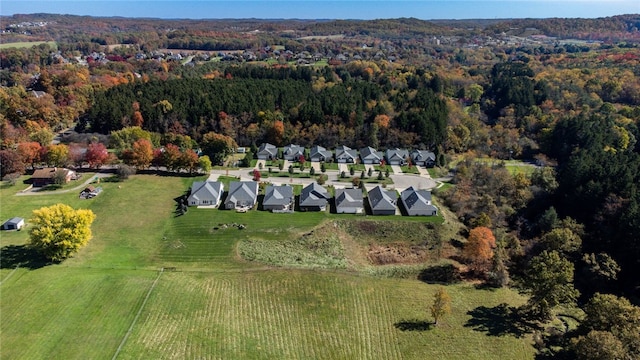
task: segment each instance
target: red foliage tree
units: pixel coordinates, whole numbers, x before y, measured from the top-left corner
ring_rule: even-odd
[[[25,166],[20,155],[16,151],[10,150],[0,150],[0,176],[3,177],[9,174],[17,173],[19,174],[23,174],[25,170]]]
[[[90,167],[94,167],[97,168],[106,163],[109,158],[109,154],[105,145],[101,143],[97,142],[96,143],[92,143],[88,146],[85,158]]]
[[[165,165],[169,171],[174,171],[180,169],[180,162],[181,152],[178,146],[171,144],[167,144],[164,149],[163,156],[163,161]]]
[[[259,182],[261,178],[261,173],[258,169],[254,169],[253,172],[253,180],[257,182]]]
[[[199,165],[199,159],[197,153],[191,149],[187,149],[182,153],[181,158],[181,167],[187,169],[191,175],[198,167]]]
[[[158,148],[159,149],[154,149],[153,153],[153,157],[152,164],[154,166],[158,169],[162,166],[164,166],[164,154],[162,149]]]

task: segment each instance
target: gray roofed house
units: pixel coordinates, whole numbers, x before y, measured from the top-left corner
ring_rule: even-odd
[[[302,189],[300,196],[299,201],[300,210],[305,211],[325,211],[328,200],[332,197],[327,190],[316,182],[313,182]]]
[[[223,185],[221,182],[213,181],[195,181],[191,188],[191,192],[187,200],[189,206],[206,206],[217,207],[220,203],[222,197]]]
[[[358,156],[357,150],[354,150],[346,146],[338,146],[335,153],[336,161],[339,163],[355,163]]]
[[[25,222],[23,218],[17,217],[13,217],[2,224],[2,230],[18,230],[22,229],[25,225]]]
[[[395,190],[384,190],[381,186],[377,186],[368,192],[368,198],[371,209],[373,215],[395,215],[396,211],[397,200],[398,196]]]
[[[257,158],[260,160],[271,160],[276,159],[278,150],[276,146],[268,143],[262,143],[259,148],[257,154]]]
[[[387,150],[385,155],[387,162],[388,165],[404,165],[408,156],[409,155],[407,150],[405,149],[401,149],[395,148],[397,149],[389,149]]]
[[[294,198],[293,189],[290,185],[285,185],[277,186],[269,185],[266,189],[264,198],[262,204],[264,210],[270,210],[273,212],[294,212]]]
[[[286,146],[283,149],[283,157],[285,160],[292,161],[298,161],[300,157],[300,156],[304,156],[304,147],[302,147],[298,145],[291,144]]]
[[[313,146],[310,151],[310,161],[317,162],[322,162],[327,161],[333,157],[333,153],[325,148],[321,146]]]
[[[431,192],[427,190],[417,190],[412,187],[409,187],[401,193],[401,199],[408,216],[433,216],[437,215],[437,207],[434,206],[431,201]]]
[[[360,149],[360,157],[362,161],[363,164],[380,164],[380,163],[383,158],[383,153],[371,147],[367,147]]]
[[[410,155],[414,165],[418,166],[433,167],[436,162],[436,157],[434,153],[430,151],[426,150],[413,150]]]
[[[225,201],[225,209],[234,209],[243,211],[251,208],[257,203],[258,186],[258,182],[252,181],[234,181],[229,184],[229,188],[228,195]]]
[[[364,212],[364,208],[362,190],[358,189],[336,189],[335,193],[336,213],[349,213],[356,214]]]

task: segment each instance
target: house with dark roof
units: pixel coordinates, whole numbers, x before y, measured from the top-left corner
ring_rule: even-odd
[[[412,216],[433,216],[437,215],[437,207],[434,206],[431,201],[431,192],[427,190],[417,190],[412,187],[409,187],[400,194],[401,201],[406,211],[407,215]]]
[[[25,225],[25,222],[23,218],[17,217],[13,217],[2,224],[2,230],[18,230],[22,229]]]
[[[363,190],[350,188],[351,189],[336,189],[335,193],[336,213],[344,213],[359,214],[364,212],[364,207],[362,191]]]
[[[302,147],[298,145],[291,144],[286,146],[283,149],[283,157],[285,160],[292,161],[298,161],[300,158],[300,156],[304,156],[304,147]]]
[[[50,167],[52,168],[47,168],[39,169],[35,170],[31,178],[32,183],[34,187],[42,187],[51,184],[55,184],[57,174],[59,173],[61,177],[64,177],[64,182],[66,183],[70,181],[76,176],[75,172],[71,170],[64,168]]]
[[[220,203],[222,197],[223,185],[221,182],[213,181],[195,181],[191,188],[191,192],[187,200],[189,206],[202,206],[217,207]]]
[[[277,186],[269,185],[265,190],[265,195],[262,204],[264,210],[275,212],[294,212],[294,202],[295,198],[293,192],[293,188],[289,185],[285,185]]]
[[[336,149],[335,153],[336,161],[339,163],[355,163],[358,156],[357,150],[354,150],[346,146],[338,146]]]
[[[368,199],[371,209],[373,215],[395,215],[396,211],[397,201],[398,196],[395,190],[386,190],[381,187],[383,186],[377,186],[368,192]]]
[[[258,189],[258,182],[252,181],[234,181],[229,184],[229,189],[227,197],[224,204],[226,209],[235,209],[239,211],[245,211],[254,207],[257,201]]]
[[[360,149],[360,157],[363,164],[380,164],[383,158],[383,153],[371,147],[367,147]]]
[[[436,157],[434,153],[430,151],[424,150],[413,150],[410,155],[411,158],[414,165],[419,166],[431,167],[435,166],[436,162]]]
[[[262,143],[259,148],[257,152],[257,158],[260,160],[273,160],[277,158],[277,153],[278,151],[276,146],[268,143]]]
[[[406,159],[409,155],[407,149],[402,149],[396,148],[394,149],[390,149],[386,150],[385,156],[386,158],[387,164],[392,165],[405,165],[406,161]]]
[[[327,190],[316,182],[313,182],[302,189],[299,200],[299,206],[301,211],[326,211],[326,208],[328,201],[331,197],[331,196]]]
[[[309,155],[310,159],[310,161],[315,162],[325,162],[333,158],[333,153],[325,148],[321,146],[313,146],[310,151]]]

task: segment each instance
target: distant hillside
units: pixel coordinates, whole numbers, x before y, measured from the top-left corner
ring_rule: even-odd
[[[488,35],[506,33],[512,35],[528,35],[536,33],[554,37],[617,42],[621,41],[640,42],[640,14],[635,14],[593,19],[570,18],[528,19],[496,19],[440,20],[428,21],[412,18],[365,20],[310,20],[288,19],[277,20],[247,19],[210,19],[200,20],[77,16],[49,14],[27,14],[1,17],[4,30],[12,30],[11,25],[32,22],[46,22],[47,26],[33,26],[20,29],[20,33],[15,32],[1,35],[4,41],[25,41],[23,31],[28,32],[29,41],[47,41],[51,40],[68,42],[89,40],[93,37],[107,36],[106,43],[135,42],[140,33],[154,33],[161,37],[171,37],[174,31],[183,32],[185,36],[208,36],[233,33],[246,40],[247,35],[254,37],[260,34],[280,36],[286,31],[288,37],[299,36],[320,36],[341,34],[347,36],[363,36],[385,40],[407,39],[438,35],[474,36],[483,32]]]
[[[319,35],[342,34],[350,36],[361,35],[384,39],[403,37],[415,37],[448,33],[448,28],[431,22],[412,18],[401,18],[398,19],[358,20],[338,20],[323,22],[315,22],[307,25],[300,28],[300,31],[308,32],[311,35]]]
[[[562,38],[574,38],[588,40],[613,41],[640,41],[640,14],[631,14],[611,17],[591,19],[571,19],[561,18],[539,19],[519,19],[505,20],[491,25],[486,28],[487,33],[499,33],[503,32],[515,35],[520,35],[535,28],[541,34]]]

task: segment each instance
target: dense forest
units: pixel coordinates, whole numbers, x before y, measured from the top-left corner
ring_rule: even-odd
[[[255,146],[264,141],[270,141],[279,146],[292,142],[307,146],[318,144],[332,148],[342,144],[361,148],[372,142],[385,147],[420,145],[432,149],[442,144],[446,134],[447,109],[445,102],[426,86],[414,91],[413,98],[409,101],[407,91],[397,92],[392,99],[383,98],[384,88],[365,81],[329,82],[322,87],[313,87],[310,74],[304,79],[307,67],[298,72],[260,72],[269,77],[282,77],[278,80],[248,77],[260,75],[255,72],[230,71],[235,75],[232,79],[191,79],[149,82],[117,86],[97,95],[90,110],[81,120],[79,128],[88,126],[91,131],[105,133],[120,129],[132,122],[127,119],[133,116],[133,103],[137,102],[144,122],[143,128],[152,132],[167,133],[170,127],[178,127],[198,142],[207,131],[222,131],[218,114],[223,111],[232,128],[238,129],[234,138],[239,145]],[[265,118],[257,115],[262,112],[275,113],[292,129],[281,140],[267,138],[269,124],[265,123]],[[387,123],[383,125],[386,131],[395,132],[392,136],[380,136],[379,122],[374,121],[381,116],[388,118],[387,113],[397,113],[393,126]],[[260,133],[257,137],[251,133],[252,125],[259,127]],[[161,106],[161,101],[169,104],[171,109]]]
[[[172,171],[194,171],[201,166],[224,164],[225,156],[239,145],[253,149],[261,143],[359,147],[431,149],[438,155],[438,172],[451,176],[452,186],[434,192],[465,226],[462,236],[490,231],[496,238],[488,257],[465,262],[471,279],[493,286],[514,286],[531,296],[524,309],[536,323],[546,325],[560,305],[580,309],[583,321],[574,329],[542,331],[536,339],[541,358],[593,358],[590,348],[608,349],[610,358],[640,359],[640,223],[640,14],[598,19],[538,19],[443,21],[429,22],[413,19],[362,21],[171,20],[98,18],[39,14],[3,17],[2,41],[53,41],[30,46],[3,47],[0,51],[0,121],[2,176],[8,181],[40,165],[71,166],[131,165],[140,169],[163,166]],[[512,174],[503,163],[514,159],[531,164],[532,172]],[[55,133],[73,128],[79,132],[52,145]]]

